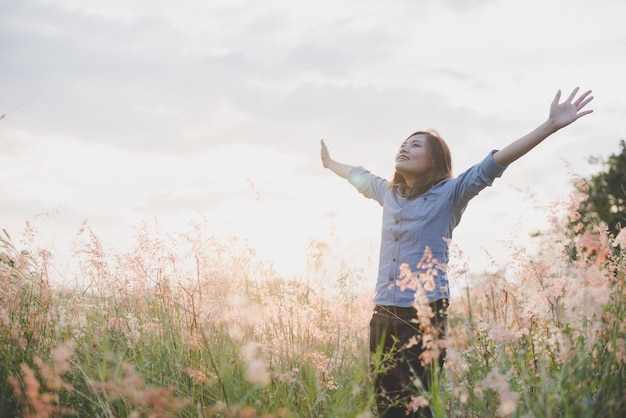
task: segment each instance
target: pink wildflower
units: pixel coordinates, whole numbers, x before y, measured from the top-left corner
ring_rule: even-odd
[[[575,187],[584,194],[590,190],[590,186],[588,182],[584,179],[580,179],[575,183]]]
[[[407,289],[416,289],[417,280],[416,275],[411,269],[407,262],[400,265],[400,271],[399,278],[397,284],[400,288],[402,292]]]
[[[218,378],[212,373],[208,374],[201,370],[197,370],[189,367],[184,369],[189,377],[191,377],[194,382],[198,383],[210,384]]]
[[[245,377],[248,382],[260,385],[266,385],[270,383],[270,376],[264,360],[259,356],[257,344],[250,342],[241,347],[241,352],[246,364],[246,370]]]
[[[613,247],[620,247],[624,250],[626,250],[626,227],[623,227],[613,241]]]
[[[622,338],[618,338],[614,341],[609,341],[606,345],[607,350],[611,352],[615,352],[615,355],[619,363],[626,363],[626,340]]]
[[[428,407],[429,403],[427,399],[420,395],[421,396],[415,396],[411,397],[410,410],[414,411],[418,411],[421,408]]]
[[[288,383],[290,384],[295,382],[296,380],[296,375],[299,371],[298,367],[283,373],[275,373],[275,377],[279,382]]]
[[[500,402],[497,411],[500,416],[507,416],[511,415],[515,412],[520,396],[519,394],[510,390],[507,379],[508,377],[499,373],[497,369],[492,369],[488,375],[481,381],[477,389],[486,389],[494,391],[498,393],[498,397]]]
[[[608,244],[608,239],[604,230],[601,230],[601,233],[595,234],[588,232],[584,233],[577,242],[577,246],[585,257],[590,257],[595,254],[599,263],[603,262],[606,261],[609,251],[606,244]]]
[[[488,331],[490,338],[499,343],[513,342],[517,340],[517,335],[509,329],[507,325],[501,324],[495,324],[489,328],[488,327]]]
[[[512,415],[515,411],[520,398],[519,393],[504,390],[499,392],[499,399],[500,403],[497,411],[499,415],[503,416],[507,416]]]
[[[127,329],[127,326],[123,318],[116,317],[114,318],[110,318],[107,322],[107,330],[111,332],[120,333],[121,333]]]

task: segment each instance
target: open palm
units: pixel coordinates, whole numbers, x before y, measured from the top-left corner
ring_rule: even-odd
[[[591,90],[587,91],[576,98],[579,89],[577,86],[563,103],[559,103],[561,96],[561,91],[558,90],[550,108],[550,118],[558,129],[566,126],[585,115],[593,112],[593,110],[587,110],[583,111],[583,109],[589,102],[593,100],[593,96],[590,96]]]

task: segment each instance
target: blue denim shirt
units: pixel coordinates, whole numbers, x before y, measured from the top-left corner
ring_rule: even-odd
[[[492,151],[485,159],[453,179],[446,179],[431,187],[428,191],[411,200],[402,197],[395,188],[390,187],[390,182],[371,173],[362,167],[355,167],[349,171],[348,180],[364,196],[375,200],[383,207],[381,245],[379,259],[379,269],[374,299],[375,304],[405,307],[412,306],[414,302],[431,302],[444,298],[449,299],[449,285],[446,269],[448,258],[448,247],[454,228],[459,224],[462,215],[469,201],[502,174],[505,168],[494,161]]]

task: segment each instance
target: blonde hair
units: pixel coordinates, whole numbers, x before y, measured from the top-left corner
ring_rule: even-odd
[[[433,165],[423,178],[410,190],[403,176],[396,171],[391,183],[391,187],[397,187],[400,193],[409,198],[414,198],[428,190],[435,184],[441,181],[452,177],[452,170],[451,153],[447,144],[441,136],[436,130],[428,130],[424,131],[417,131],[408,136],[406,140],[416,135],[422,135],[426,138],[425,140],[433,161]]]

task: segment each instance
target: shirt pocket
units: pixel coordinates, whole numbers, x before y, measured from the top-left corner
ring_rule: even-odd
[[[403,217],[406,220],[414,222],[426,222],[437,217],[441,205],[439,204],[434,196],[419,196],[412,201],[404,210]]]

